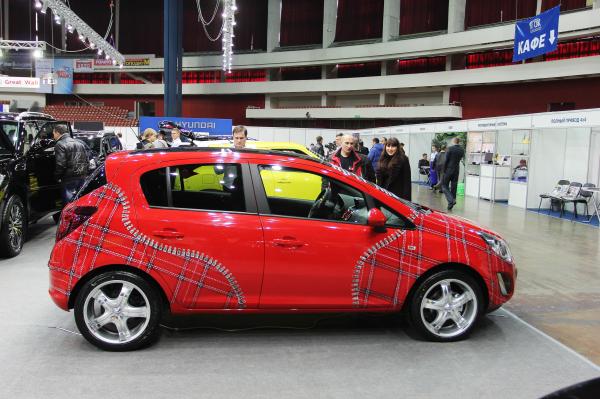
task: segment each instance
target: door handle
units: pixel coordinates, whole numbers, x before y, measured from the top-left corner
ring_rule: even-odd
[[[158,237],[165,238],[183,239],[184,235],[176,230],[174,229],[164,229],[160,230],[157,230],[153,231],[153,235]]]
[[[301,242],[297,240],[292,237],[283,237],[285,238],[273,239],[272,241],[273,245],[277,247],[288,248],[293,249],[302,247],[306,245],[306,243]]]

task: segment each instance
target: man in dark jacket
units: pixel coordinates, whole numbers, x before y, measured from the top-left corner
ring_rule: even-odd
[[[355,174],[362,177],[368,181],[375,182],[375,172],[367,158],[363,155],[354,150],[354,137],[351,135],[344,135],[341,142],[341,146],[332,156],[330,162],[334,165],[338,166]]]
[[[453,137],[452,144],[447,150],[444,162],[444,178],[442,182],[442,189],[448,201],[448,210],[451,210],[456,203],[456,198],[458,179],[460,167],[460,162],[464,155],[464,151],[460,144],[460,139],[457,137]]]
[[[74,139],[70,136],[66,127],[61,125],[54,126],[53,136],[56,143],[54,148],[55,152],[55,177],[57,181],[61,183],[61,190],[64,207],[73,197],[82,185],[88,173],[89,161],[85,145],[83,142]]]
[[[368,159],[371,163],[373,170],[377,170],[377,168],[380,156],[384,149],[384,146],[380,143],[379,139],[375,137],[372,141],[373,144],[370,150],[368,155]]]
[[[442,145],[440,151],[437,155],[435,165],[436,171],[438,178],[438,183],[433,187],[434,191],[438,189],[441,193],[443,188],[441,188],[444,175],[444,171],[446,154],[446,145]]]
[[[323,137],[321,136],[317,136],[316,139],[315,151],[314,152],[322,157],[325,157],[325,153],[323,143]]]

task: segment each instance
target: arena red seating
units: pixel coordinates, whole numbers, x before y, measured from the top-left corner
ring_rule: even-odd
[[[75,106],[53,105],[49,105],[45,107],[44,112],[59,120],[64,120],[72,122],[82,122],[84,121],[103,122],[105,126],[138,126],[139,122],[135,119],[128,118],[128,110],[115,106]]]

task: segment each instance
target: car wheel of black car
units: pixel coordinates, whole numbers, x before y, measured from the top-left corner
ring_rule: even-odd
[[[481,289],[478,283],[471,276],[464,272],[455,270],[444,270],[433,274],[420,283],[416,288],[409,304],[409,321],[418,334],[429,340],[442,342],[447,341],[456,341],[467,337],[476,323],[483,310],[483,303]]]
[[[12,257],[16,256],[21,252],[25,239],[27,225],[27,221],[25,212],[25,208],[21,199],[18,195],[12,195],[7,201],[2,214],[2,222],[0,234],[0,256],[5,257]]]
[[[84,337],[91,343],[101,349],[109,351],[126,351],[133,350],[152,344],[158,337],[160,332],[159,325],[162,311],[160,298],[154,287],[143,278],[135,274],[122,271],[111,271],[99,275],[93,278],[82,287],[76,299],[74,310],[77,327]]]

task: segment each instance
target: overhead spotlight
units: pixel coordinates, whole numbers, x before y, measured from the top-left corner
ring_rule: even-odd
[[[55,23],[58,25],[62,24],[61,23],[60,17],[55,17]]]
[[[67,24],[67,31],[72,34],[73,32],[74,34],[74,30],[75,30],[73,26],[69,24]]]
[[[81,34],[80,33],[78,37],[80,41],[85,42],[85,36],[84,36]]]
[[[231,9],[234,11],[236,11],[238,9],[236,5],[234,4]]]
[[[38,59],[42,57],[43,55],[41,50],[38,49],[33,51],[33,56],[34,58],[38,58]]]
[[[107,54],[105,57],[106,60],[109,60],[111,57]]]
[[[95,48],[95,44],[91,42],[90,42],[89,46],[92,50],[93,49]]]
[[[42,4],[41,1],[37,0],[35,2],[35,7],[36,9],[40,9],[42,8]]]
[[[102,55],[103,51],[103,50],[99,48],[97,52],[98,55]]]
[[[122,69],[123,69],[123,64],[121,64],[123,63],[119,64],[119,68]]]

